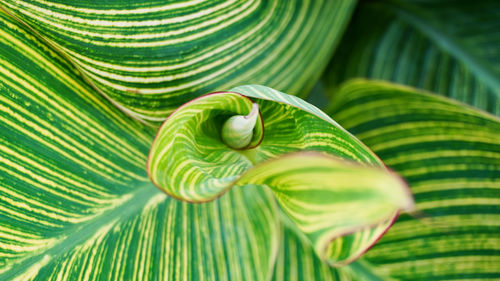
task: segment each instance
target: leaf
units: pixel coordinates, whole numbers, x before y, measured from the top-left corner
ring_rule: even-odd
[[[271,196],[261,189],[251,188],[235,188],[219,200],[204,205],[183,203],[166,196],[151,184],[145,171],[147,153],[153,138],[154,130],[129,118],[86,84],[69,63],[15,21],[0,11],[0,280],[266,280],[270,277],[279,246],[280,227],[276,207]]]
[[[251,83],[263,84],[296,94],[306,94],[320,76],[349,19],[355,4],[354,0],[304,2],[300,1],[193,1],[161,4],[157,1],[77,2],[64,4],[56,2],[4,0],[0,5],[34,29],[69,58],[93,85],[125,111],[139,118],[155,121],[161,121],[180,105],[196,97],[209,92],[228,89],[237,85]]]
[[[352,280],[352,274],[344,269],[347,267],[336,268],[331,267],[321,261],[315,253],[307,238],[299,236],[292,223],[282,216],[282,221],[285,221],[281,239],[280,251],[275,266],[273,280],[276,281],[299,280],[324,280],[326,281],[341,280],[345,281]]]
[[[387,230],[392,224],[399,210],[410,210],[413,206],[412,196],[398,176],[388,173],[382,168],[377,168],[351,163],[319,154],[303,153],[290,154],[260,163],[242,175],[235,183],[236,185],[255,184],[267,186],[272,190],[284,212],[296,226],[311,242],[319,258],[334,266],[342,266],[355,260],[377,241]]]
[[[361,3],[335,55],[331,61],[323,80],[328,93],[333,94],[339,84],[353,77],[362,77],[387,80],[424,89],[473,105],[497,115],[500,114],[500,37],[498,33],[500,18],[500,8],[499,1],[411,1],[374,1]]]
[[[399,210],[411,208],[412,202],[411,197],[398,177],[385,170],[375,155],[318,109],[299,99],[262,86],[241,86],[229,92],[221,92],[203,96],[182,106],[169,117],[158,131],[150,152],[147,169],[152,182],[168,194],[183,201],[200,203],[215,199],[233,187],[242,187],[250,185],[267,186],[272,190],[283,210],[310,242],[321,259],[338,267],[350,262],[361,254],[381,236],[390,225]],[[253,107],[252,102],[246,95],[265,98],[253,98],[261,113],[257,121],[250,148],[240,150],[229,148],[221,138],[222,125],[234,115],[247,115]],[[307,149],[323,153],[306,153]]]
[[[365,269],[387,279],[410,280],[499,279],[500,243],[498,217],[500,210],[500,119],[460,103],[414,89],[383,82],[354,80],[343,85],[336,95],[336,100],[330,111],[336,120],[352,132],[377,153],[389,167],[395,170],[407,180],[416,201],[416,211],[413,216],[401,215],[396,222],[375,246],[363,256]]]

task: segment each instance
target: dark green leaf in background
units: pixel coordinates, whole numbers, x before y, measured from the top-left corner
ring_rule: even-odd
[[[340,45],[323,77],[323,83],[330,95],[334,93],[336,86],[352,77],[363,77],[387,80],[428,90],[472,105],[498,115],[500,110],[500,2],[495,0],[487,1],[431,1],[414,1],[410,3],[403,1],[369,1],[360,3]]]

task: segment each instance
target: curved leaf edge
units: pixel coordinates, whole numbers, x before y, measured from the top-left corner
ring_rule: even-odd
[[[183,201],[190,203],[206,203],[215,200],[230,190],[235,183],[230,184],[221,190],[213,196],[198,200],[192,200],[185,198],[179,196],[168,191],[164,189],[159,185],[151,174],[151,160],[154,153],[154,149],[152,148],[149,153],[147,159],[146,166],[146,170],[148,177],[153,184],[159,189],[164,192],[168,195],[178,200]],[[152,143],[155,143],[163,128],[168,125],[168,121],[178,112],[182,110],[187,106],[194,103],[199,100],[211,96],[221,94],[236,94],[252,102],[253,102],[250,98],[246,96],[236,92],[224,91],[215,92],[206,94],[196,98],[186,103],[179,107],[169,115],[162,124],[157,131]],[[262,128],[262,132],[260,136],[257,140],[252,140],[250,146],[241,149],[227,148],[238,151],[243,151],[248,149],[252,149],[260,145],[263,139],[265,134],[265,130],[262,115],[259,109],[258,114],[259,112],[258,122]]]
[[[402,211],[412,210],[414,207],[413,199],[411,199],[411,204],[405,206],[401,209],[397,209],[394,213],[377,221],[375,221],[368,225],[362,225],[350,228],[344,231],[328,237],[328,241],[323,246],[321,251],[317,252],[318,258],[330,266],[335,267],[341,267],[350,264],[359,258],[376,244],[394,223]],[[274,162],[286,159],[292,160],[297,157],[307,157],[341,163],[346,166],[375,169],[388,173],[393,177],[399,180],[408,198],[413,197],[406,181],[394,172],[384,167],[371,167],[362,165],[354,161],[341,159],[329,154],[313,151],[298,151],[296,152],[287,153],[275,158],[269,159],[259,163],[243,173],[223,190],[215,196],[202,201],[193,201],[171,194],[162,188],[150,178],[153,184],[159,189],[174,199],[190,203],[199,204],[206,203],[215,200],[223,195],[234,187],[247,188],[244,186],[237,185],[255,170],[264,165],[268,165]],[[334,240],[368,229],[371,229],[381,225],[385,225],[383,229],[380,233],[373,237],[358,251],[347,259],[340,261],[330,261],[326,255],[327,249]],[[283,214],[280,221],[281,223],[285,217],[289,224],[293,225],[293,231],[314,247],[311,241],[305,235],[291,220],[286,214]],[[265,191],[266,194],[273,193],[270,187],[266,186]],[[273,194],[273,205],[280,205]]]
[[[225,93],[235,93],[251,98],[255,98],[270,101],[284,105],[288,105],[313,115],[320,119],[321,119],[346,133],[355,141],[374,157],[376,158],[378,162],[388,169],[388,168],[379,156],[369,147],[361,141],[354,135],[350,132],[344,128],[326,113],[331,112],[327,110],[322,110],[315,105],[307,102],[301,99],[299,93],[297,96],[289,95],[265,86],[253,84],[243,85],[233,88]],[[269,96],[254,95],[242,90],[247,87],[254,87],[271,89],[276,93],[288,97],[294,101],[294,103],[288,102],[282,99],[281,96],[279,100],[268,97]],[[298,105],[298,103],[307,103],[311,108],[311,109],[304,107]]]
[[[480,113],[484,117],[488,119],[500,122],[500,116],[495,115],[485,110],[463,102],[458,100],[437,94],[427,90],[414,87],[408,85],[391,82],[391,81],[358,77],[349,79],[343,82],[332,91],[332,99],[324,111],[330,114],[336,111],[339,111],[337,103],[335,102],[338,93],[344,92],[343,89],[351,86],[352,85],[369,83],[372,85],[384,87],[392,87],[393,89],[411,93],[417,92],[419,95],[423,95],[432,99],[452,104],[461,107],[468,112],[473,112]]]
[[[344,84],[344,93],[337,93],[337,111],[332,112],[333,116],[370,145],[374,147],[387,141],[394,141],[394,145],[379,147],[375,151],[384,154],[384,160],[408,179],[416,195],[417,212],[415,217],[403,216],[375,248],[360,261],[372,264],[368,270],[385,277],[383,280],[404,279],[420,280],[474,278],[483,279],[498,276],[494,246],[497,239],[495,217],[495,194],[493,190],[500,182],[496,181],[498,168],[498,130],[499,118],[486,111],[453,99],[436,95],[411,87],[370,79],[352,79],[350,84]],[[422,127],[411,132],[413,124],[430,125],[433,121],[435,128],[423,136],[438,140],[443,144],[459,139],[463,145],[434,147],[432,141],[424,149],[419,141],[395,143],[405,139],[410,139],[425,131]],[[414,178],[411,172],[423,168],[428,169]],[[399,154],[402,150],[409,151],[408,157]],[[385,109],[395,112],[384,114]],[[384,132],[379,134],[370,134],[377,131]],[[460,136],[471,138],[461,140]],[[446,174],[449,169],[455,173]],[[401,132],[395,128],[405,128]],[[463,174],[467,170],[475,172]],[[447,245],[439,250],[439,245]],[[441,150],[447,154],[440,155]],[[446,166],[448,170],[439,169]],[[447,202],[448,197],[454,200]]]
[[[413,203],[408,206],[403,206],[401,202],[390,202],[392,211],[387,211],[375,218],[364,217],[363,221],[356,224],[343,226],[341,231],[335,231],[339,226],[328,225],[325,230],[322,226],[321,234],[309,234],[315,237],[308,241],[312,244],[316,244],[315,250],[320,259],[332,266],[338,267],[343,266],[357,259],[373,246],[390,227],[397,217],[400,209],[411,209]],[[226,193],[234,186],[256,185],[267,186],[267,190],[274,193],[277,205],[283,204],[278,198],[280,192],[269,186],[266,182],[266,178],[254,177],[259,174],[258,170],[266,166],[272,171],[273,163],[290,159],[291,162],[296,161],[301,166],[303,162],[295,158],[306,157],[314,158],[313,164],[318,161],[331,161],[342,167],[350,166],[364,169],[377,170],[376,172],[389,173],[388,178],[392,177],[400,180],[395,186],[403,186],[406,195],[398,194],[403,197],[412,198],[406,183],[396,174],[389,171],[385,165],[376,166],[364,165],[356,162],[343,159],[327,153],[310,150],[302,150],[286,153],[254,164],[246,170],[242,172],[215,193],[198,198],[189,198],[176,194],[167,188],[163,188],[162,184],[158,183],[152,174],[153,168],[152,160],[155,156],[156,148],[153,144],[148,156],[147,169],[148,176],[153,184],[165,193],[175,199],[191,203],[203,203],[215,200]],[[328,252],[330,246],[335,248],[339,247],[333,243],[336,239],[353,234],[367,233],[369,236],[362,236],[363,241],[356,247],[347,246],[349,250],[347,254],[343,253],[344,257],[330,258]],[[206,94],[183,105],[167,118],[158,131],[155,140],[166,135],[161,135],[163,126],[173,125],[168,123],[170,119],[175,117],[176,113],[199,100],[208,97],[220,94],[232,94],[252,102],[251,98],[242,93],[229,91],[223,91]],[[298,104],[291,104],[285,100],[279,100],[289,96],[278,92],[284,96],[277,96],[278,101],[271,98],[265,99],[282,104],[289,105],[318,117],[314,110],[321,111],[315,108],[307,111],[308,104],[296,98]],[[341,127],[332,120],[331,122],[322,118],[321,119],[336,127]],[[255,147],[261,142],[264,136],[263,129]],[[263,128],[263,119],[259,110],[260,124]],[[387,191],[378,190],[377,193],[382,194]],[[304,183],[307,190],[308,183]],[[340,249],[346,249],[343,245]],[[303,231],[296,229],[299,233]],[[304,108],[300,106],[304,103]],[[360,141],[354,138],[358,143]],[[251,96],[253,98],[260,98]]]
[[[397,220],[400,215],[408,212],[414,210],[415,206],[412,193],[406,180],[390,169],[385,166],[378,168],[381,170],[385,168],[386,171],[400,181],[408,197],[412,199],[411,204],[400,210],[395,211],[392,215],[379,220],[369,225],[355,227],[336,235],[331,236],[320,253],[316,252],[316,254],[320,260],[329,266],[336,268],[340,268],[351,264],[355,262],[374,246],[387,232]],[[327,258],[325,254],[329,245],[335,240],[364,230],[367,228],[374,228],[385,223],[386,224],[385,228],[354,255],[347,259],[340,261],[332,261]],[[343,163],[348,166],[350,165],[356,167],[366,167],[354,161],[338,158],[328,154],[314,151],[299,151],[285,154],[279,157],[267,160],[258,164],[266,164],[272,162],[279,161],[283,159],[305,156],[320,158]],[[282,224],[294,232],[298,236],[300,240],[314,248],[314,246],[306,236],[283,210],[279,207],[279,218]],[[247,170],[241,177],[251,172],[251,170]],[[237,179],[234,184],[236,184],[239,179]],[[271,190],[268,186],[266,190]]]
[[[167,124],[170,119],[178,112],[179,112],[187,106],[207,97],[220,94],[236,94],[253,102],[252,98],[265,100],[274,102],[279,104],[291,106],[295,108],[311,114],[328,123],[340,129],[349,135],[355,141],[373,156],[377,159],[378,163],[382,165],[388,170],[390,170],[381,159],[367,146],[356,137],[331,118],[331,117],[314,105],[307,103],[308,105],[312,107],[312,110],[298,105],[297,103],[301,103],[305,102],[296,96],[288,95],[265,86],[251,84],[249,85],[244,85],[233,88],[227,91],[222,91],[212,92],[195,98],[179,107],[175,110],[166,118],[158,129],[153,140],[153,145],[157,140],[159,135],[162,130]],[[151,148],[147,158],[146,169],[148,177],[153,184],[168,195],[178,200],[190,203],[205,203],[215,200],[226,193],[232,187],[232,183],[213,196],[198,200],[191,200],[177,195],[162,189],[160,185],[156,182],[150,172],[153,150]],[[281,99],[275,99],[265,96],[252,95],[245,91],[239,92],[239,90],[246,87],[262,87],[268,89],[270,89],[279,94],[290,98],[296,103],[291,103]],[[253,145],[240,149],[228,148],[237,151],[243,151],[255,148],[259,146],[264,138],[265,134],[265,129],[261,112],[259,107],[259,116],[258,120],[262,129],[262,133],[260,139],[256,142],[252,140]],[[354,80],[359,79],[364,80],[361,78],[355,78]],[[323,113],[323,115],[319,114],[318,112]],[[325,110],[326,112],[330,112],[329,110]]]

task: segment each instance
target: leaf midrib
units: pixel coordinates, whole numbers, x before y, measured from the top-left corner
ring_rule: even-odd
[[[390,1],[375,2],[393,10],[394,10],[398,19],[407,23],[426,36],[433,42],[443,50],[468,67],[472,73],[474,73],[477,79],[485,83],[496,96],[500,97],[500,79],[482,58],[475,56],[473,52],[464,44],[460,42],[459,38],[456,38],[451,35],[441,31],[438,23],[434,20],[430,19],[423,10],[414,5],[397,1]]]
[[[60,256],[69,252],[78,246],[83,244],[90,239],[103,227],[110,224],[115,220],[123,220],[136,214],[145,207],[147,202],[156,195],[163,193],[151,184],[153,183],[146,183],[139,187],[132,192],[123,196],[129,196],[128,200],[124,200],[121,204],[113,208],[107,210],[95,218],[84,223],[73,226],[66,231],[70,234],[54,246],[47,249],[16,264],[11,265],[11,268],[0,274],[0,280],[10,280],[24,273],[33,265],[43,260],[48,254],[53,260]]]

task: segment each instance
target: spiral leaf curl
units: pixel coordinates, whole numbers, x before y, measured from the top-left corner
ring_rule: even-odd
[[[235,88],[228,92],[213,93],[194,100],[182,106],[167,119],[158,132],[149,155],[147,170],[153,183],[166,193],[180,200],[196,203],[207,202],[221,196],[231,187],[239,188],[250,185],[271,189],[284,212],[297,228],[312,244],[318,256],[332,265],[341,266],[354,260],[370,247],[387,229],[400,211],[413,208],[413,200],[404,182],[396,175],[386,170],[381,161],[365,146],[317,108],[299,99],[262,86],[249,85]],[[244,118],[248,116],[238,134],[223,131]],[[255,115],[257,106],[261,114]],[[250,121],[255,118],[255,128]]]

